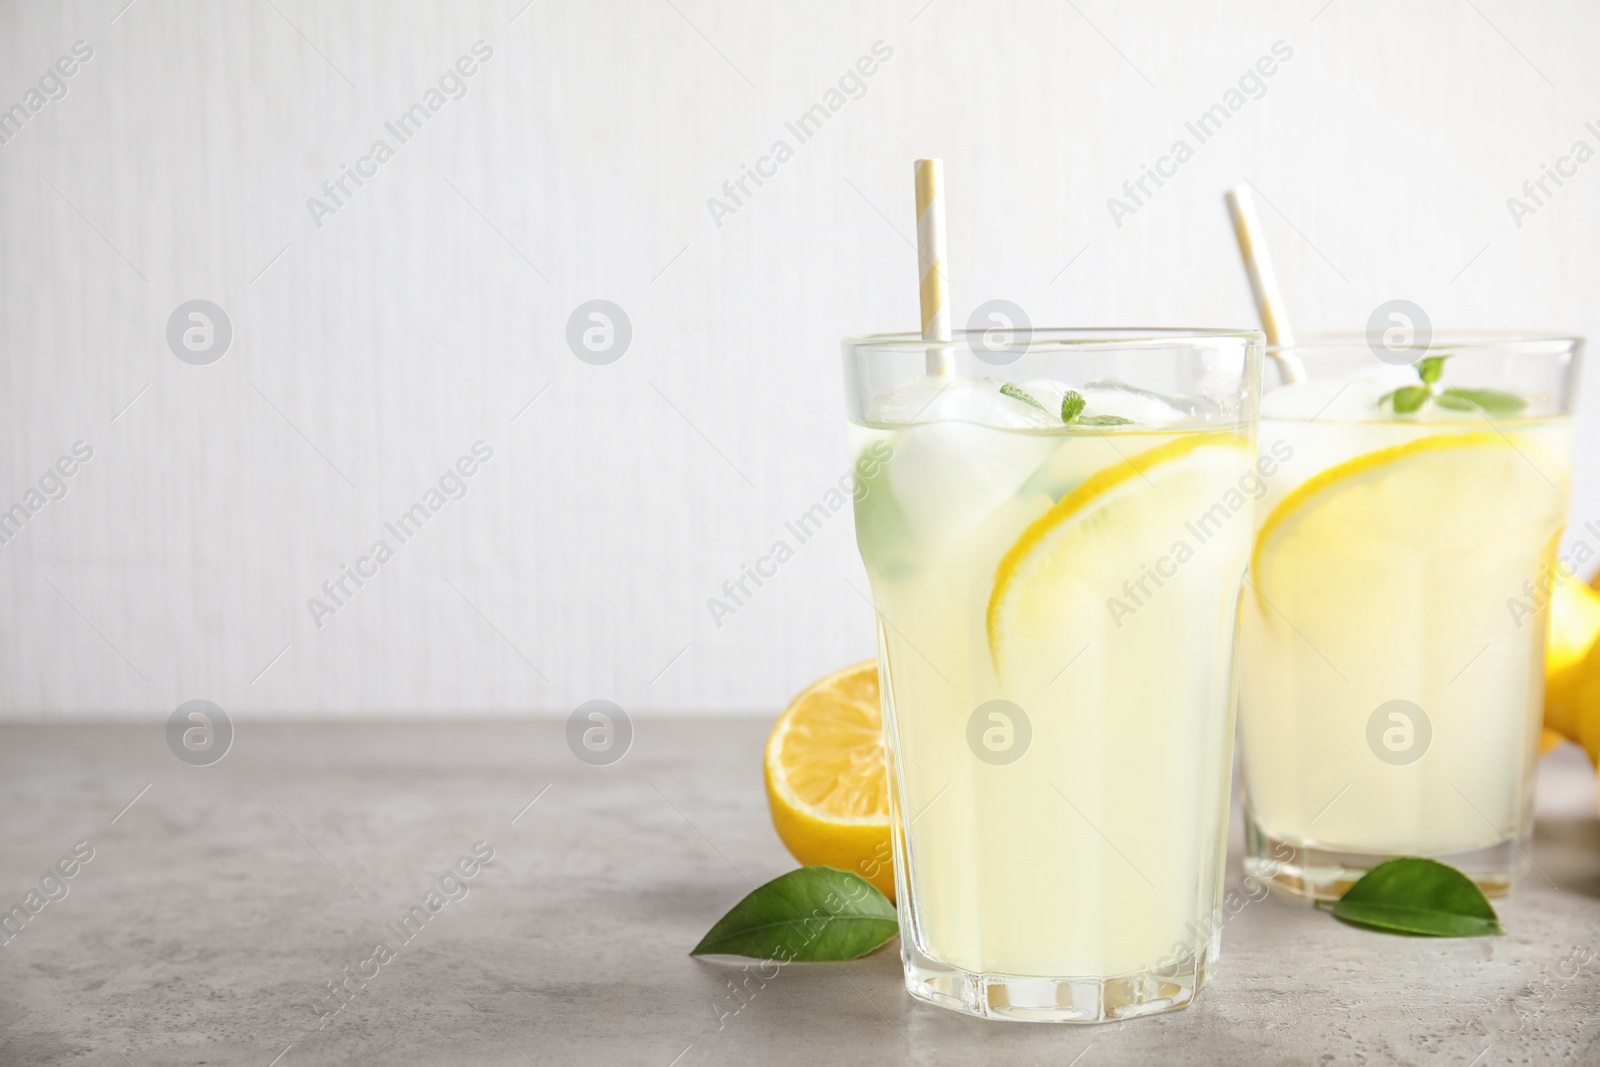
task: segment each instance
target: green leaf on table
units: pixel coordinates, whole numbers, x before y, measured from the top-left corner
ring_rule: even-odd
[[[1430,390],[1425,386],[1407,386],[1395,390],[1386,397],[1392,401],[1394,410],[1398,413],[1411,413],[1419,410],[1432,395]]]
[[[1355,883],[1333,906],[1333,915],[1346,922],[1383,931],[1416,935],[1448,937],[1480,936],[1504,933],[1493,909],[1477,885],[1459,870],[1429,858],[1403,857],[1380,863]]]
[[[1063,423],[1070,423],[1081,414],[1086,404],[1085,398],[1075,391],[1069,390],[1064,393],[1060,413]]]
[[[1416,366],[1417,372],[1420,379],[1424,384],[1432,384],[1438,382],[1442,374],[1444,361],[1451,358],[1450,354],[1432,356],[1421,359]]]
[[[1113,415],[1082,416],[1076,419],[1076,424],[1090,426],[1110,426],[1131,425],[1134,421],[1123,417]]]
[[[1475,410],[1489,416],[1500,416],[1514,414],[1526,406],[1526,400],[1514,394],[1495,390],[1451,388],[1446,390],[1436,399],[1440,406],[1454,410]]]
[[[894,938],[898,932],[896,908],[879,890],[855,873],[815,865],[791,871],[755,889],[720,919],[689,954],[694,955],[733,955],[786,961],[844,961],[867,955]]]
[[[1004,395],[1008,396],[1031,405],[1041,410],[1046,410],[1040,402],[1019,387],[1011,383],[1004,383],[999,390]]]

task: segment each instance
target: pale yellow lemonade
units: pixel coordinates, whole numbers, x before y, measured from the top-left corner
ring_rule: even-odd
[[[1240,725],[1249,808],[1257,831],[1295,848],[1375,855],[1449,855],[1521,840],[1530,818],[1542,692],[1546,613],[1533,609],[1535,584],[1547,580],[1565,518],[1572,438],[1570,417],[1494,417],[1431,405],[1402,418],[1375,401],[1380,389],[1412,378],[1383,372],[1352,380],[1330,409],[1328,383],[1286,388],[1262,399],[1261,451],[1282,459],[1256,512],[1259,527],[1243,609],[1244,658]]]
[[[902,905],[912,921],[911,944],[933,962],[980,974],[1058,979],[1180,971],[1196,989],[1215,962],[1235,697],[1237,613],[1250,544],[1254,442],[1235,422],[1209,426],[1128,392],[1127,425],[1074,426],[1003,397],[980,424],[922,409],[914,425],[872,415],[851,427],[861,483],[856,509],[858,540],[876,603]],[[1050,411],[1059,410],[1061,385],[1022,383]],[[1023,716],[988,714],[994,700],[1010,701]],[[997,390],[999,383],[969,378],[958,391]],[[1117,411],[1115,389],[1102,410]]]

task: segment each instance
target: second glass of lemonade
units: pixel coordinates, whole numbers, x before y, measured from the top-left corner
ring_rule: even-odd
[[[976,1016],[1094,1023],[1187,1005],[1217,964],[1236,691],[1238,609],[1252,537],[1251,504],[1260,487],[1254,438],[1262,340],[1253,330],[1034,330],[1024,337],[972,334],[941,345],[889,334],[845,341],[845,367],[857,476],[856,530],[876,609],[904,970],[912,996]]]
[[[1247,799],[1247,869],[1298,896],[1334,900],[1376,863],[1401,855],[1434,857],[1464,870],[1490,895],[1504,894],[1527,868],[1542,702],[1548,602],[1567,505],[1573,442],[1570,408],[1580,343],[1575,337],[1466,335],[1433,338],[1410,365],[1393,365],[1363,338],[1326,338],[1283,350],[1305,369],[1303,382],[1277,386],[1278,367],[1269,365],[1259,427],[1264,483],[1243,610],[1245,657],[1240,706],[1240,734]]]

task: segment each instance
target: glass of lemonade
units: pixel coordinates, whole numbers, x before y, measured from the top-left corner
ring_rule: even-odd
[[[1251,499],[1259,490],[1254,439],[1263,340],[1254,331],[1052,329],[1007,336],[960,334],[942,346],[907,335],[866,336],[843,343],[856,476],[856,533],[875,601],[904,970],[912,996],[972,1015],[1023,1020],[1097,1022],[1175,1009],[1189,1002],[1217,965],[1236,692],[1238,607],[1252,538]]]
[[[1304,366],[1304,381],[1278,386],[1278,367],[1269,365],[1259,427],[1264,486],[1244,603],[1240,733],[1247,800],[1247,870],[1301,897],[1333,900],[1379,861],[1402,855],[1434,857],[1464,870],[1490,895],[1504,894],[1527,869],[1541,713],[1548,598],[1567,507],[1573,433],[1570,411],[1581,340],[1571,337],[1462,335],[1434,338],[1399,358],[1420,357],[1408,366],[1373,357],[1385,350],[1361,337],[1315,339],[1283,350]]]

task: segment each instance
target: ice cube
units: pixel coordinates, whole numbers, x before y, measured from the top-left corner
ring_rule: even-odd
[[[1019,383],[1019,387],[1037,400],[1050,413],[1059,416],[1064,395],[1072,386],[1058,381],[1040,378],[1027,380]]]
[[[917,421],[923,416],[931,402],[946,388],[952,384],[952,379],[943,376],[925,375],[904,382],[888,392],[876,396],[868,406],[867,421],[875,423],[896,424],[909,424]]]
[[[935,558],[971,536],[1016,494],[1027,480],[1062,442],[1058,435],[1000,432],[990,427],[962,421],[938,421],[906,426],[895,435],[892,455],[885,464],[889,486],[913,539]],[[1028,405],[1004,397],[1008,402],[1038,413]]]
[[[1216,404],[1203,398],[1169,397],[1112,379],[1103,379],[1083,385],[1078,391],[1086,402],[1084,416],[1112,415],[1122,417],[1142,426],[1164,426],[1191,418],[1215,414]]]
[[[989,378],[959,378],[924,375],[874,399],[868,411],[868,421],[882,423],[962,422],[1006,429],[1045,429],[1060,426],[1058,396],[1056,412],[1041,409],[1000,391],[1003,383]]]
[[[1310,420],[1325,412],[1349,387],[1349,382],[1325,381],[1309,381],[1286,385],[1271,391],[1263,397],[1260,409],[1260,417],[1295,421]]]
[[[1420,383],[1413,368],[1384,365],[1368,369],[1339,380],[1310,381],[1283,386],[1266,394],[1261,403],[1261,416],[1265,418],[1301,421],[1320,419],[1335,421],[1366,421],[1383,417],[1388,409],[1379,405],[1380,399],[1397,388]]]
[[[986,378],[922,376],[876,398],[868,412],[869,422],[901,424],[891,443],[893,454],[884,464],[889,490],[920,556],[937,557],[967,539],[1005,505],[1061,441],[1056,435],[1009,432],[1061,428],[1058,395],[1053,413],[1001,392],[1002,382]]]

